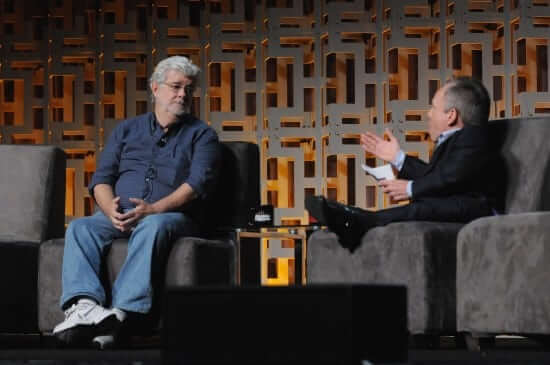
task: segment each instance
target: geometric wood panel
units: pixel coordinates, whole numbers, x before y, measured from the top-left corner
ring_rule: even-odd
[[[390,127],[406,152],[428,160],[433,147],[427,136],[426,117],[434,91],[451,76],[467,75],[482,79],[492,97],[491,119],[550,115],[548,62],[549,56],[550,0],[447,1],[443,0],[386,0],[324,1],[304,0],[159,0],[155,1],[93,0],[57,0],[47,2],[0,0],[0,143],[13,144],[28,143],[51,144],[64,148],[68,157],[67,176],[66,221],[91,213],[93,207],[86,188],[95,167],[96,159],[113,127],[121,120],[151,109],[148,79],[156,62],[170,55],[188,55],[202,70],[191,110],[214,127],[222,140],[248,140],[260,145],[262,202],[275,204],[275,223],[307,223],[303,202],[306,194],[320,194],[367,209],[379,209],[390,205],[372,179],[364,174],[359,166],[364,162],[372,166],[382,163],[364,153],[358,144],[359,133],[369,130],[379,134]]]

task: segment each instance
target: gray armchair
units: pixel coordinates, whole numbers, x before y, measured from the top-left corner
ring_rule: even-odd
[[[222,158],[220,182],[207,218],[211,228],[203,234],[207,238],[191,237],[183,237],[175,241],[167,260],[164,286],[172,288],[191,286],[229,286],[235,283],[235,264],[234,239],[231,228],[244,226],[248,220],[250,209],[259,205],[259,151],[256,144],[244,142],[224,142],[222,146]],[[49,333],[57,323],[63,320],[63,314],[59,307],[59,300],[61,293],[61,270],[64,240],[57,239],[46,242],[40,247],[38,277],[38,306],[39,328],[42,333]],[[113,243],[105,261],[104,282],[108,285],[113,283],[125,259],[128,241],[124,239],[117,239]]]
[[[476,220],[465,226],[458,235],[457,259],[457,330],[473,334],[473,345],[478,346],[476,338],[501,334],[550,335],[550,211],[550,170],[550,118],[533,118],[529,119],[514,119],[495,122],[495,131],[502,135],[506,176],[503,180],[507,185],[505,208],[507,215],[487,217]]]
[[[22,145],[0,145],[0,201],[2,205],[0,212],[0,293],[2,293],[0,303],[0,333],[30,333],[37,332],[37,259],[39,246],[43,241],[57,237],[62,237],[64,232],[65,186],[65,176],[66,160],[64,152],[59,148],[52,146]]]
[[[464,225],[459,223],[419,222],[399,222],[372,229],[362,237],[360,246],[352,255],[338,244],[336,235],[332,232],[320,231],[313,234],[308,241],[307,275],[309,283],[344,283],[387,284],[406,285],[408,289],[408,329],[411,335],[440,335],[456,333],[456,273],[457,255],[456,250],[457,236]],[[509,155],[503,142],[505,135],[501,126],[506,122],[491,122],[492,129],[491,142],[495,148],[503,150],[504,154]],[[500,201],[506,193],[507,167],[514,168],[502,160],[498,161],[502,184],[494,187]],[[531,142],[525,140],[526,146]]]

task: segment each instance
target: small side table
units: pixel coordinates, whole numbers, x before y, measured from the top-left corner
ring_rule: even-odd
[[[236,229],[236,280],[238,285],[241,285],[241,246],[243,238],[258,238],[261,246],[262,242],[261,239],[290,239],[294,240],[295,280],[295,285],[300,286],[306,284],[306,269],[305,271],[307,252],[307,240],[311,233],[323,227],[319,225],[295,225],[291,226],[281,225],[280,226],[245,228]],[[257,258],[262,261],[262,256]]]

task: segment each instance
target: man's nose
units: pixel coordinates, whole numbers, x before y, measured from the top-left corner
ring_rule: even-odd
[[[179,96],[181,95],[184,99],[186,95],[185,87],[180,87],[182,88],[177,89],[176,95]]]

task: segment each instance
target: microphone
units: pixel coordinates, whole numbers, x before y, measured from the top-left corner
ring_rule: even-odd
[[[167,140],[165,136],[163,136],[157,143],[157,144],[159,147],[163,147],[167,144]]]

